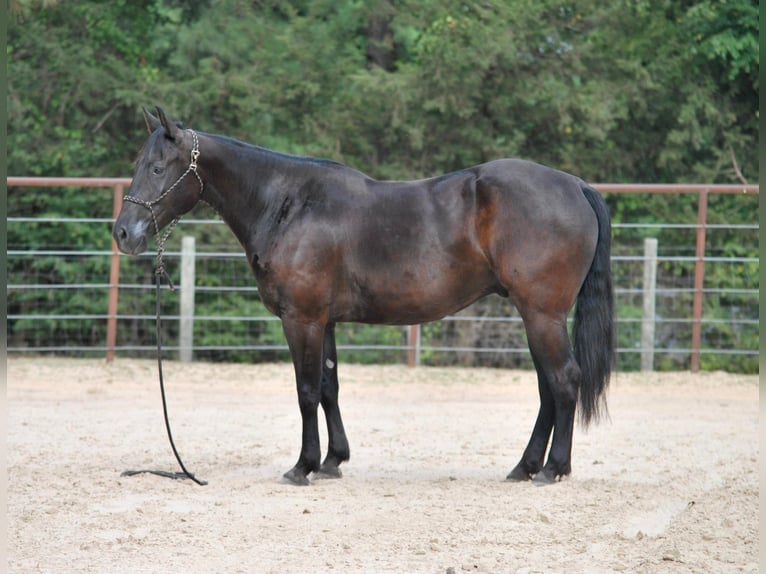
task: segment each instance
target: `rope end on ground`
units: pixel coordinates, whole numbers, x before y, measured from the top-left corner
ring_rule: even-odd
[[[199,485],[204,486],[208,484],[206,480],[199,479],[192,474],[185,472],[173,472],[157,470],[125,470],[120,475],[121,477],[130,476],[134,476],[140,474],[152,474],[176,480],[190,479]]]

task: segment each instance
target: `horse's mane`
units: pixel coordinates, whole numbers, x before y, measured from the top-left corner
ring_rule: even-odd
[[[205,135],[226,144],[237,147],[248,149],[270,157],[276,161],[286,161],[317,165],[347,167],[345,164],[334,160],[314,157],[297,155],[276,151],[260,146],[242,141],[232,137],[219,134],[206,134]]]

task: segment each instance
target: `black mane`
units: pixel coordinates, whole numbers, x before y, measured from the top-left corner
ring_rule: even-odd
[[[304,156],[276,151],[240,140],[232,137],[218,134],[211,134],[205,133],[205,135],[230,146],[244,148],[274,159],[275,162],[286,161],[295,163],[319,165],[322,166],[333,166],[351,169],[343,163],[330,159],[308,156]]]

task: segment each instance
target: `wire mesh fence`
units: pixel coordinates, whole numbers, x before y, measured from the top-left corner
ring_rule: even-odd
[[[51,353],[78,356],[103,356],[107,350],[106,333],[109,314],[112,208],[107,195],[98,190],[77,190],[100,202],[93,216],[80,218],[60,207],[56,212],[38,209],[47,196],[72,191],[46,188],[23,188],[39,199],[8,215],[8,354]],[[617,309],[619,369],[637,369],[648,344],[642,337],[644,286],[644,238],[658,237],[654,315],[653,364],[656,369],[689,369],[691,359],[696,267],[701,263],[694,248],[699,227],[693,195],[664,195],[666,221],[631,220],[617,193],[606,196],[614,214],[612,263]],[[248,263],[230,231],[210,212],[201,208],[184,220],[169,241],[165,263],[180,292],[185,286],[179,280],[182,235],[196,237],[192,347],[194,359],[216,361],[260,361],[285,360],[289,357],[279,321],[262,306]],[[701,368],[757,373],[759,340],[758,309],[759,279],[757,193],[711,197],[704,246],[699,355]],[[491,295],[451,316],[420,326],[416,344],[411,329],[397,326],[339,325],[336,333],[342,360],[354,362],[406,362],[417,344],[417,362],[432,365],[465,365],[532,368],[522,321],[510,301]],[[155,353],[153,252],[137,258],[120,256],[115,352],[119,356],[149,356]],[[179,351],[179,292],[163,293],[163,346],[170,354]],[[654,201],[656,197],[631,192],[634,202]],[[22,193],[22,188],[9,188],[9,193]]]

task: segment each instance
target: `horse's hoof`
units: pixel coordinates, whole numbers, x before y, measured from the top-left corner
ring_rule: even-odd
[[[288,483],[299,486],[308,486],[310,482],[306,475],[301,472],[296,470],[296,468],[294,468],[284,473],[283,478]]]
[[[556,471],[547,471],[543,469],[532,478],[532,482],[537,486],[546,486],[557,482],[563,477],[554,473]]]
[[[340,468],[336,465],[326,464],[327,463],[321,465],[320,470],[314,473],[314,477],[317,479],[337,479],[342,478],[342,472]]]
[[[523,469],[521,465],[518,465],[507,475],[506,480],[516,482],[528,481],[532,478],[529,473]]]

